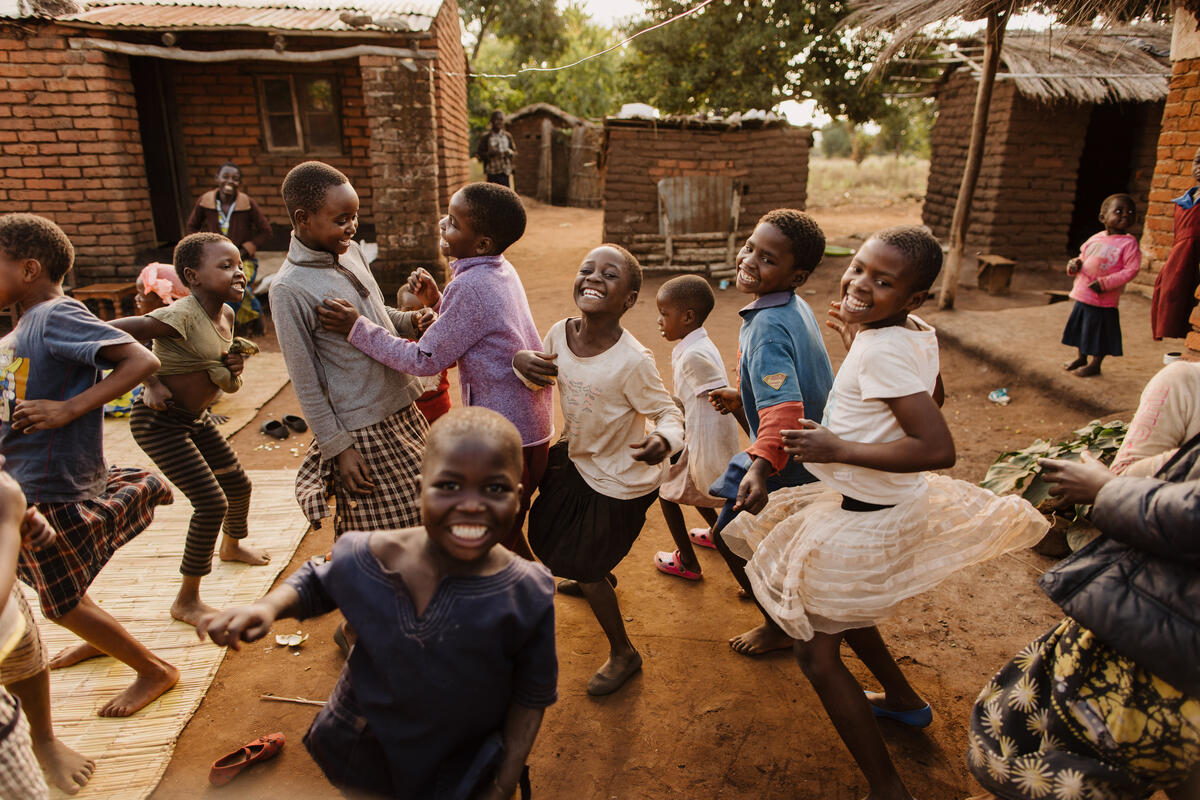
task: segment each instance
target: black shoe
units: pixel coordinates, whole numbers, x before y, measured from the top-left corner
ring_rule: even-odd
[[[302,417],[291,414],[287,414],[282,417],[282,423],[295,432],[302,433],[308,430],[307,422]]]
[[[286,439],[290,434],[289,430],[283,423],[277,420],[269,419],[264,421],[260,427],[260,431],[264,434],[280,440]]]

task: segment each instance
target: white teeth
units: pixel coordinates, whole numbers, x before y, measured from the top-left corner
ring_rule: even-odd
[[[742,268],[738,267],[736,274],[736,281],[739,283],[748,285],[753,283],[754,281],[753,277],[749,275],[749,273]]]
[[[452,525],[450,531],[457,538],[470,541],[482,539],[487,533],[487,527],[480,525]]]
[[[581,291],[581,296],[587,297],[600,298],[604,296],[598,291],[590,288],[586,288]]]
[[[847,310],[853,312],[862,312],[870,306],[848,295],[843,300],[843,307]]]

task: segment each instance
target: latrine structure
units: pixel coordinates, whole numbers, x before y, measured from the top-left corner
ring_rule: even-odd
[[[506,116],[506,125],[517,147],[514,179],[516,191],[545,203],[592,208],[600,207],[604,199],[599,167],[599,153],[602,127],[596,123],[573,115],[551,104],[536,103],[524,107]]]

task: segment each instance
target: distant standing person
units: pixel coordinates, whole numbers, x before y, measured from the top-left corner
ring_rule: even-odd
[[[1196,301],[1196,290],[1200,280],[1200,147],[1193,157],[1191,175],[1196,185],[1174,200],[1174,216],[1173,245],[1167,260],[1155,282],[1151,310],[1153,339],[1186,337],[1190,330],[1189,318]]]
[[[475,155],[483,164],[488,182],[500,184],[512,189],[512,178],[516,154],[515,143],[511,135],[504,128],[504,112],[496,109],[491,115],[489,128],[480,138]]]

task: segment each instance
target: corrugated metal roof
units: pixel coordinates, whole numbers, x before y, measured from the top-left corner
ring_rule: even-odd
[[[116,2],[101,1],[85,3],[82,11],[55,17],[61,22],[117,28],[146,29],[181,29],[261,28],[284,31],[332,32],[377,31],[425,32],[429,30],[442,4],[440,0],[363,0],[340,3],[335,0],[234,0],[190,0],[174,3],[161,0],[123,0]]]

